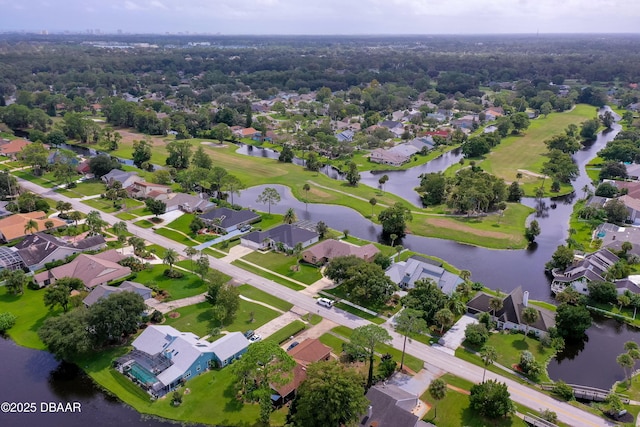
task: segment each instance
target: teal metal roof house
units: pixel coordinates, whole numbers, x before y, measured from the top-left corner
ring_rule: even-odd
[[[182,382],[207,370],[213,365],[220,367],[226,366],[242,356],[247,350],[249,343],[242,333],[236,332],[230,333],[212,343],[200,339],[192,333],[179,331],[172,327],[161,325],[150,326],[132,343],[134,350],[117,360],[116,365],[117,369],[126,375],[152,395],[156,397],[162,396],[178,387]]]

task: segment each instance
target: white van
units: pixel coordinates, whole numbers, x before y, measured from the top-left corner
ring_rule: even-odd
[[[322,306],[325,307],[330,308],[332,307],[334,302],[331,300],[327,298],[318,298],[317,303]]]

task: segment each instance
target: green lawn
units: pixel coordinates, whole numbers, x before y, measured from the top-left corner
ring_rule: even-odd
[[[506,419],[492,420],[485,419],[474,413],[469,407],[469,395],[449,389],[444,399],[435,402],[431,397],[428,391],[423,394],[420,399],[430,405],[431,409],[423,418],[424,421],[430,422],[439,427],[458,427],[462,426],[475,427],[495,426],[504,427],[527,426],[527,424],[515,415],[512,415]],[[451,385],[465,389],[470,389],[470,384],[466,384],[465,380],[460,380],[449,373],[441,377],[446,382]]]
[[[293,304],[276,297],[268,293],[247,284],[243,284],[237,288],[242,295],[248,298],[268,304],[285,312],[290,310],[293,306]]]
[[[339,355],[343,352],[343,344],[347,343],[347,341],[339,338],[329,333],[325,333],[318,338],[324,344],[332,348],[334,354]]]
[[[150,228],[154,226],[155,224],[148,220],[144,219],[142,220],[141,220],[134,222],[135,225],[142,228]]]
[[[540,117],[531,121],[530,127],[520,135],[504,137],[499,145],[488,154],[485,159],[479,162],[480,166],[486,171],[504,179],[509,182],[515,180],[518,168],[536,173],[540,173],[543,163],[548,159],[543,155],[547,153],[547,146],[543,143],[554,135],[562,133],[570,123],[580,126],[582,122],[595,117],[593,106],[580,104],[568,112],[550,114],[546,117]],[[531,188],[539,187],[543,179],[523,173],[522,183],[535,183]],[[525,185],[525,192],[530,187]],[[527,191],[527,195],[533,194]]]
[[[108,213],[113,213],[121,210],[114,207],[114,201],[106,199],[98,198],[90,199],[82,201],[82,203],[99,210],[100,211]]]
[[[135,281],[147,285],[153,284],[170,293],[170,300],[175,300],[197,295],[207,291],[207,285],[196,275],[184,272],[184,277],[177,279],[171,279],[164,276],[163,271],[169,267],[162,264],[153,265],[151,269],[138,272]]]
[[[306,329],[306,324],[300,320],[294,320],[294,321],[277,331],[266,339],[274,342],[278,344],[278,345],[288,340],[300,332]]]
[[[335,307],[355,315],[364,319],[372,322],[376,324],[381,324],[385,322],[385,319],[368,313],[358,309],[350,305],[340,302],[334,304],[334,308]],[[330,293],[331,289],[324,292]]]
[[[136,215],[131,214],[127,212],[121,212],[114,215],[121,220],[127,221],[132,220],[138,218]]]
[[[11,174],[19,178],[29,181],[46,188],[51,188],[59,184],[55,180],[51,173],[44,174],[43,176],[36,176],[31,173],[31,170],[23,170],[11,172]]]
[[[262,270],[244,262],[240,259],[241,260],[234,260],[231,264],[275,282],[294,290],[299,291],[306,288],[303,286],[298,284],[281,277]]]
[[[193,240],[188,237],[181,234],[173,230],[162,227],[155,230],[155,233],[168,238],[184,245],[189,246],[195,246],[199,244],[199,242]],[[151,222],[146,220],[142,220],[135,223],[137,226],[141,223],[147,222]],[[151,226],[154,226],[156,224],[151,223]]]
[[[351,301],[343,285],[340,285],[334,288],[322,291],[341,299],[346,300],[375,312],[381,315],[389,317],[399,311],[401,307],[399,303],[394,306],[390,306],[383,303],[377,304],[368,303],[361,301]],[[379,319],[382,324],[385,320],[362,311],[349,305],[338,302],[336,306],[344,310],[358,315],[377,324],[379,322],[375,318]]]
[[[273,213],[271,214],[265,212],[261,212],[257,211],[257,212],[261,217],[260,221],[254,224],[253,226],[262,230],[266,230],[283,223],[283,215]]]
[[[213,328],[220,326],[213,316],[211,304],[207,301],[174,310],[181,315],[177,318],[166,317],[165,323],[172,326],[181,331],[191,332],[201,337],[210,334]],[[259,327],[279,316],[279,313],[261,305],[242,300],[240,300],[239,308],[232,324],[221,326],[221,329],[232,332],[236,331],[243,332],[249,329],[254,329]],[[254,320],[250,322],[252,311]]]
[[[402,355],[402,351],[394,348],[386,344],[379,344],[375,347],[375,351],[380,354],[390,353],[395,361],[400,362]],[[424,362],[414,356],[405,353],[404,363],[411,369],[416,372],[420,371],[424,367]],[[345,326],[339,326],[332,329],[333,332],[347,339],[349,339],[353,331]]]
[[[99,179],[92,179],[77,184],[77,186],[71,189],[66,190],[58,190],[59,193],[75,198],[100,194],[105,192],[105,184]]]
[[[229,367],[219,370],[208,371],[187,381],[185,385],[191,392],[187,395],[183,395],[183,403],[178,407],[172,406],[170,397],[151,402],[148,395],[126,378],[111,367],[112,361],[129,350],[125,346],[77,360],[78,364],[83,367],[94,380],[109,390],[140,413],[153,415],[173,420],[218,425],[255,426],[259,416],[259,408],[257,404],[245,404],[235,399],[235,392],[233,387],[235,380]],[[271,423],[275,426],[283,426],[286,410],[280,410],[273,413],[271,417]]]
[[[18,344],[27,347],[43,350],[45,347],[38,337],[37,332],[46,318],[52,315],[62,313],[61,308],[51,311],[46,308],[43,301],[44,294],[44,290],[31,290],[25,287],[23,295],[19,296],[12,295],[8,293],[6,287],[2,286],[0,289],[0,313],[5,312],[9,312],[16,316],[16,324],[8,331],[8,335]]]
[[[164,226],[190,235],[192,233],[189,227],[190,224],[193,220],[195,218],[195,214],[189,214],[185,213],[179,217],[175,220]]]
[[[296,256],[289,256],[271,251],[264,254],[257,252],[253,252],[243,257],[242,259],[260,266],[287,277],[309,285],[319,280],[322,276],[318,268],[304,263],[298,263]],[[296,265],[299,265],[299,271],[293,271],[291,268]]]
[[[452,273],[456,274],[460,274],[461,270],[443,260],[443,259],[436,257],[412,251],[406,250],[397,257],[396,261],[405,261],[411,257],[415,255],[436,261],[442,264],[442,268]]]
[[[529,337],[525,337],[524,334],[498,333],[492,333],[486,344],[495,348],[498,354],[498,358],[496,362],[510,369],[520,361],[520,356],[522,351],[527,350],[531,352],[537,361],[541,363],[545,368],[544,373],[540,376],[539,381],[548,383],[549,379],[546,371],[546,365],[548,360],[555,355],[555,351],[551,348],[543,347],[539,341]],[[482,366],[479,356],[475,356],[469,355],[469,361]],[[465,351],[461,349],[458,351]]]
[[[572,236],[576,241],[577,243],[582,244],[587,252],[592,252],[598,249],[592,244],[592,237],[594,229],[603,221],[595,220],[583,220],[578,217],[579,212],[585,207],[585,200],[579,200],[574,206],[570,219],[569,229],[574,229],[577,232]]]

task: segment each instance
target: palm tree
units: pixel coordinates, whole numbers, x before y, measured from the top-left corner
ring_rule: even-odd
[[[488,366],[492,365],[498,358],[498,354],[495,348],[491,346],[484,346],[480,353],[481,358],[484,366],[483,379],[482,381],[484,384],[485,380],[486,370]]]
[[[193,270],[193,256],[195,256],[198,252],[195,248],[188,246],[184,249],[185,254],[187,255],[190,260],[191,269]]]
[[[170,269],[170,273],[173,269],[173,265],[178,261],[179,254],[173,249],[167,249],[164,256],[162,260],[164,264],[165,264],[169,265]]]
[[[539,311],[532,307],[527,307],[522,310],[521,315],[522,319],[526,326],[525,334],[524,340],[528,334],[529,329],[530,325],[534,323],[538,320],[539,316]]]
[[[461,279],[462,279],[466,282],[470,279],[471,275],[471,272],[468,270],[462,270],[459,275]]]
[[[44,224],[46,229],[49,230],[51,230],[54,226],[54,222],[51,220],[46,220]]]
[[[444,328],[452,325],[454,320],[454,315],[448,308],[444,308],[435,313],[434,318],[436,322],[440,324],[441,328],[440,329],[440,334],[442,335]]]
[[[34,230],[38,231],[39,227],[37,221],[33,219],[29,219],[26,223],[24,227],[24,233],[27,234],[32,234]]]
[[[462,300],[462,296],[457,292],[453,292],[448,298],[446,303],[446,307],[455,315],[461,315],[465,312],[466,308],[465,304]]]
[[[544,197],[544,190],[542,187],[538,187],[535,191],[535,197],[539,200]]]
[[[632,307],[633,305],[634,310],[633,319],[635,320],[638,307],[640,307],[640,295],[632,293],[630,297],[631,298],[631,302],[630,303]]]
[[[78,211],[73,211],[68,214],[68,218],[71,220],[75,221],[75,225],[77,228],[78,224],[78,221],[82,218],[82,214]]]
[[[624,345],[624,350],[628,352],[632,350],[636,350],[640,349],[639,345],[636,342],[632,341],[626,341]]]
[[[429,393],[436,402],[443,399],[446,395],[447,391],[447,385],[443,379],[440,378],[433,380],[430,384],[428,388]],[[437,408],[434,404],[434,421],[437,416]]]
[[[286,224],[292,224],[297,221],[297,216],[294,209],[292,208],[288,208],[283,217],[283,222]]]
[[[627,370],[632,368],[635,364],[635,360],[633,359],[629,353],[624,353],[620,355],[616,358],[616,362],[622,367],[625,373],[625,380],[627,383],[627,387],[631,384],[628,382],[629,376]]]
[[[373,219],[374,213],[374,208],[377,203],[377,199],[374,197],[373,197],[369,200],[369,204],[370,202],[372,208],[372,212],[371,216]]]
[[[406,346],[407,336],[411,334],[421,333],[427,330],[427,326],[426,322],[423,318],[423,312],[409,308],[404,308],[396,317],[396,327],[397,331],[404,335],[404,339],[400,370],[402,372]]]
[[[496,297],[492,297],[489,302],[489,309],[493,312],[493,316],[495,317],[497,312],[503,308],[503,302],[502,298]]]
[[[590,189],[589,185],[587,184],[585,184],[582,188],[582,190],[584,194],[584,199],[587,199]]]
[[[391,245],[393,248],[396,239],[398,238],[398,235],[396,234],[392,234],[389,236],[391,240]]]
[[[308,193],[310,189],[310,185],[307,183],[305,183],[302,188],[305,193],[305,209],[307,209],[308,199]]]
[[[617,297],[617,301],[619,305],[619,311],[621,312],[623,307],[630,305],[631,301],[631,300],[628,296],[623,294],[624,295],[620,295]]]

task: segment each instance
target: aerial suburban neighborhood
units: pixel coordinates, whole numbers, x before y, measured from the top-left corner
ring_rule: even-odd
[[[491,36],[412,37],[236,36],[0,33],[0,333],[7,383],[0,387],[0,401],[17,402],[21,392],[44,401],[52,389],[60,396],[74,396],[75,388],[55,367],[77,366],[77,376],[89,381],[93,395],[81,397],[84,424],[104,425],[97,396],[115,396],[112,421],[138,426],[148,414],[150,422],[227,426],[349,427],[500,426],[636,426],[640,410],[639,341],[640,275],[640,119],[638,115],[640,55],[626,48],[640,41],[634,34],[602,38],[586,35],[551,38]],[[54,368],[20,375],[37,350]],[[2,407],[0,425],[19,425],[18,410]]]

